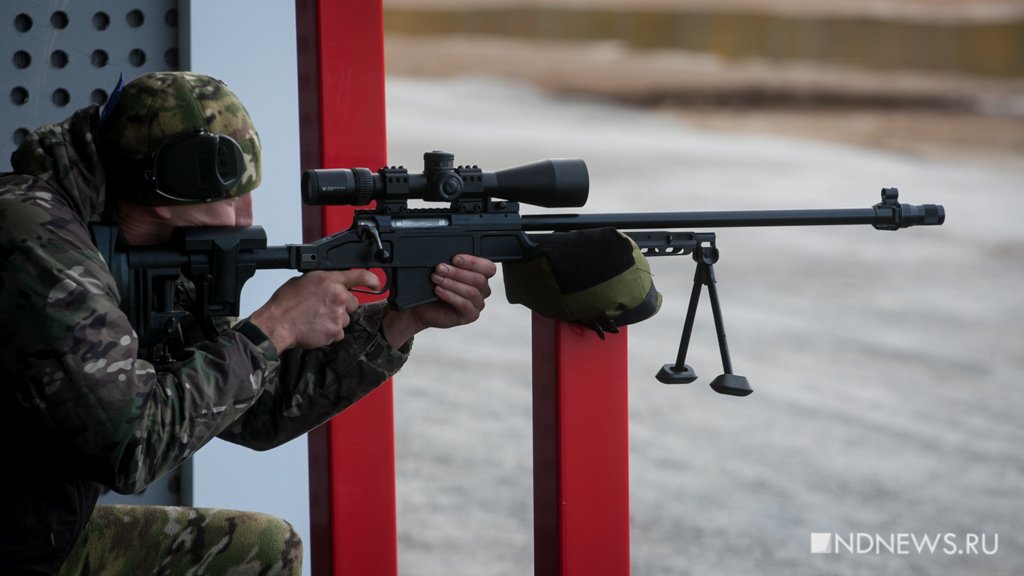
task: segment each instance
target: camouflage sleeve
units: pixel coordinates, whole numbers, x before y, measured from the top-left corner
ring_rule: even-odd
[[[19,410],[34,424],[32,444],[57,456],[75,461],[89,476],[119,492],[134,493],[190,456],[241,415],[258,400],[279,360],[273,351],[255,347],[241,333],[230,329],[216,340],[191,348],[189,357],[158,370],[138,357],[138,338],[118,305],[118,296],[107,267],[93,246],[85,225],[70,207],[43,184],[27,178],[13,186],[17,193],[0,193],[0,311],[4,328],[0,333],[0,363],[6,386],[14,387]]]
[[[398,351],[388,344],[381,331],[381,323],[387,310],[386,302],[362,305],[354,315],[343,340],[327,347],[313,350],[288,350],[281,356],[279,369],[271,373],[263,393],[254,406],[219,435],[223,439],[257,449],[267,449],[275,447],[313,429],[362,398],[399,370],[408,357],[412,341]],[[268,341],[257,348],[272,348]]]

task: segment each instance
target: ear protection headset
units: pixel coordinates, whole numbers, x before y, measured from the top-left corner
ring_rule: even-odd
[[[109,182],[125,193],[138,197],[144,201],[151,199],[158,203],[162,200],[174,203],[201,203],[219,200],[229,197],[228,192],[238,181],[244,173],[244,161],[241,148],[237,142],[227,135],[198,130],[179,134],[170,137],[152,154],[145,156],[132,155],[121,152],[109,152],[106,164]]]

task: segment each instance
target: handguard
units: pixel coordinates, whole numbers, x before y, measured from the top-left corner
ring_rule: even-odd
[[[503,262],[504,283],[508,302],[522,304],[543,316],[557,320],[580,323],[594,330],[601,336],[606,332],[617,333],[618,327],[642,321],[657,313],[662,303],[662,296],[654,285],[649,263],[639,247],[629,236],[613,228],[601,228],[533,236],[536,246],[520,261]]]

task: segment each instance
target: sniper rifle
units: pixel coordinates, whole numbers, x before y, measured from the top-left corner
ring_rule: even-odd
[[[883,188],[881,202],[869,208],[588,214],[520,215],[520,203],[550,208],[583,207],[590,191],[587,165],[580,159],[550,159],[489,173],[475,166],[455,166],[452,153],[427,152],[422,173],[411,173],[402,167],[305,170],[301,178],[302,198],[306,204],[366,206],[375,201],[375,207],[356,210],[350,228],[311,243],[268,247],[265,231],[259,226],[178,228],[169,246],[146,247],[126,245],[115,226],[93,225],[93,239],[110,269],[121,296],[121,306],[139,336],[141,348],[155,348],[159,359],[172,360],[171,350],[182,344],[181,324],[190,317],[198,321],[210,339],[216,336],[213,319],[238,316],[242,286],[259,269],[332,270],[381,267],[386,275],[389,305],[400,310],[435,300],[430,274],[433,267],[462,252],[501,262],[524,259],[543,234],[611,227],[625,232],[647,256],[692,255],[697,266],[676,362],[662,366],[656,379],[669,384],[693,382],[697,376],[685,360],[701,291],[708,289],[724,371],[710,385],[720,393],[744,397],[752,391],[745,377],[733,374],[713,268],[719,257],[715,232],[679,231],[686,228],[870,225],[880,230],[896,230],[917,225],[942,225],[946,213],[941,205],[912,205],[899,202],[897,188]],[[447,208],[409,207],[410,200],[448,203]],[[188,278],[194,290],[181,279]]]

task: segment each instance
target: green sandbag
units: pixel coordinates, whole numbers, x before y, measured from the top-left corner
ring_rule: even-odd
[[[510,303],[521,304],[546,317],[562,321],[582,323],[598,332],[617,332],[618,327],[642,321],[654,315],[661,308],[662,296],[655,288],[648,261],[634,241],[614,228],[597,229],[554,233],[541,237],[536,246],[523,260],[502,263],[506,296]]]

